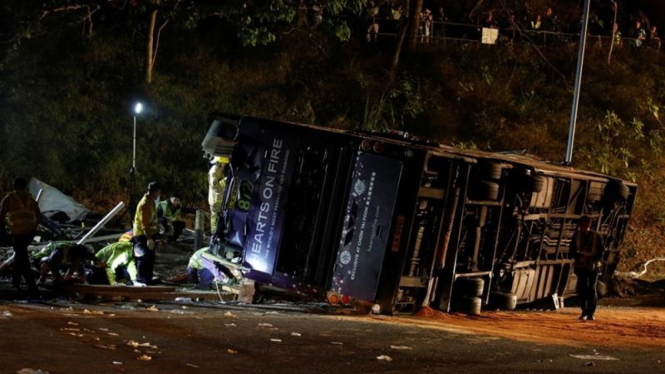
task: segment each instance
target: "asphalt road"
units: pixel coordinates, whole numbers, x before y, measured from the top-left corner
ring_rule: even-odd
[[[128,373],[381,373],[665,373],[665,352],[638,346],[618,349],[605,347],[552,345],[521,342],[491,336],[474,334],[454,327],[418,326],[401,322],[391,317],[372,318],[319,315],[248,308],[207,308],[158,305],[151,310],[148,306],[101,306],[58,304],[0,304],[0,373],[15,373],[26,368],[39,369],[55,374]],[[388,356],[391,360],[379,360],[379,356]],[[577,358],[570,355],[591,356]]]

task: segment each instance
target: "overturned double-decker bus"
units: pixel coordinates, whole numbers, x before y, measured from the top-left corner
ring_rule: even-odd
[[[555,165],[522,155],[463,150],[386,134],[351,132],[306,125],[218,114],[211,116],[211,125],[202,145],[211,156],[230,156],[230,166],[217,240],[242,252],[244,265],[251,270],[246,277],[289,290],[328,297],[329,301],[345,303],[355,299],[377,303],[386,313],[413,312],[426,305],[443,310],[472,311],[484,305],[511,310],[515,305],[575,294],[576,279],[568,249],[581,215],[592,217],[594,230],[601,234],[606,251],[601,279],[607,282],[615,270],[637,190],[636,184],[601,174]]]

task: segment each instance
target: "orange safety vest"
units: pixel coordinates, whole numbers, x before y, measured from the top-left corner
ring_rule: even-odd
[[[10,230],[11,235],[18,235],[27,234],[33,232],[37,229],[37,202],[26,192],[17,192],[16,191],[8,194],[5,201],[9,206],[6,216],[6,223]]]

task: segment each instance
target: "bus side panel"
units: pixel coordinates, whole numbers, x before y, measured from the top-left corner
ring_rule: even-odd
[[[388,242],[394,208],[403,165],[401,161],[366,153],[359,153],[355,164],[354,177],[351,182],[349,198],[346,205],[346,213],[331,290],[364,300],[375,300],[385,252]]]

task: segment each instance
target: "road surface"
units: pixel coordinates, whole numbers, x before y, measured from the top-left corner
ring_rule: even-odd
[[[642,323],[642,331],[653,330],[651,336],[640,339],[641,333],[629,333],[624,341],[616,342],[626,331],[616,326],[627,321],[613,321],[611,316],[622,308],[600,309],[598,321],[583,323],[576,320],[577,310],[570,308],[557,312],[485,313],[480,317],[431,313],[425,317],[351,316],[310,314],[237,307],[203,307],[168,304],[125,304],[91,305],[58,302],[49,304],[0,303],[0,361],[3,373],[16,373],[23,369],[39,369],[55,374],[126,373],[364,373],[665,373],[665,336],[663,332],[665,313],[662,309],[645,309],[626,308],[623,319],[648,313],[650,319]],[[543,328],[533,321],[542,319]]]

